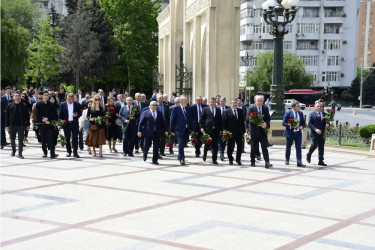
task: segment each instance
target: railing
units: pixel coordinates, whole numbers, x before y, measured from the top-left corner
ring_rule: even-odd
[[[347,144],[366,145],[370,145],[370,143],[371,139],[364,138],[359,135],[359,128],[358,126],[354,127],[350,127],[348,123],[344,124],[344,125],[340,123],[338,126],[329,128],[327,131],[326,140],[328,142],[338,143],[338,145]]]

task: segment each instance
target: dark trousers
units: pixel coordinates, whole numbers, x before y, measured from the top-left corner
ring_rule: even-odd
[[[84,146],[83,135],[83,129],[82,131],[78,131],[78,144],[80,149],[83,150]]]
[[[160,145],[160,137],[155,131],[152,137],[144,137],[144,149],[143,154],[147,156],[149,149],[151,146],[152,143],[153,145],[153,153],[152,162],[157,162],[158,160],[158,153]]]
[[[16,135],[18,135],[18,155],[22,155],[23,149],[23,141],[25,129],[25,127],[19,126],[11,126],[10,129],[10,136],[12,151],[15,152],[16,150],[16,145],[15,141],[16,139]]]
[[[6,117],[5,113],[2,112],[1,117],[1,146],[5,146],[6,142],[6,138],[5,125],[5,115]]]
[[[212,143],[209,145],[205,144],[204,147],[204,152],[203,154],[206,158],[207,154],[207,152],[211,147],[212,149],[212,160],[213,162],[217,161],[218,146],[218,142],[220,137],[219,136],[219,132],[213,132],[209,134],[212,139]]]
[[[233,137],[229,139],[228,140],[228,145],[227,154],[229,161],[233,161],[233,156],[232,156],[234,149],[235,143],[237,146],[236,157],[236,161],[241,161],[242,147],[242,136],[238,135],[237,137]]]
[[[188,129],[185,129],[185,131],[181,133],[177,132],[176,133],[179,143],[178,146],[179,153],[178,151],[178,160],[185,160],[184,147],[187,141],[186,140],[186,136],[190,136],[189,135]]]
[[[195,154],[199,156],[201,154],[201,150],[200,150],[202,145],[202,141],[201,140],[203,133],[199,131],[200,132],[196,132],[197,136],[198,142],[195,147]]]
[[[56,132],[55,128],[49,125],[40,125],[39,128],[42,144],[42,149],[44,154],[47,155],[47,150],[49,147],[51,156],[55,154],[55,142]]]
[[[126,154],[133,154],[134,145],[135,141],[135,134],[136,128],[135,123],[133,124],[129,124],[128,128],[127,129],[123,134],[123,152]]]
[[[72,147],[73,145],[73,154],[77,154],[78,146],[78,124],[68,122],[68,123],[65,124],[63,128],[64,128],[64,134],[66,138],[67,143],[66,146],[67,151],[70,155],[72,152]],[[72,135],[72,146],[70,141],[71,136]]]
[[[227,142],[222,141],[222,137],[221,135],[218,141],[218,145],[219,151],[221,157],[224,156],[224,152],[226,147]]]
[[[139,150],[139,147],[141,143],[142,137],[140,139],[137,135],[137,130],[135,130],[135,134],[134,147],[136,150]],[[135,126],[138,127],[138,125]]]
[[[160,150],[160,154],[164,154],[165,150],[166,138],[166,136],[163,132],[160,137],[160,146],[159,144]]]
[[[291,148],[294,140],[295,143],[297,163],[297,164],[302,163],[302,152],[301,148],[302,142],[302,136],[301,132],[293,132],[292,136],[286,137],[286,145],[285,160],[288,161],[290,160]]]
[[[269,163],[268,144],[268,142],[267,135],[251,135],[251,153],[250,155],[251,163],[255,163],[255,159],[257,154],[258,151],[259,153],[259,143],[260,141],[261,145],[264,161],[265,159],[265,163]]]
[[[312,137],[311,138],[311,145],[308,154],[308,156],[312,157],[311,156],[317,147],[318,147],[318,154],[319,160],[320,162],[324,160],[324,148],[325,140],[323,137],[323,135],[319,136],[320,135]]]

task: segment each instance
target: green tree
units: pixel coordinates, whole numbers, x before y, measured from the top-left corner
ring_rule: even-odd
[[[25,77],[31,78],[31,82],[36,83],[36,89],[44,80],[48,80],[51,76],[55,76],[59,74],[59,53],[64,52],[64,47],[60,46],[57,41],[53,36],[55,33],[59,31],[59,27],[52,28],[50,25],[50,21],[49,17],[44,17],[41,21],[39,25],[39,30],[34,39],[28,50],[29,55],[27,71]]]
[[[101,0],[101,6],[106,12],[106,16],[113,26],[114,37],[119,46],[121,53],[119,57],[119,61],[124,61],[125,65],[127,82],[128,88],[136,89],[140,91],[149,90],[152,88],[153,68],[157,65],[158,47],[158,40],[157,36],[158,28],[158,24],[156,18],[160,10],[160,0]],[[112,77],[117,78],[112,75],[116,72],[111,72]],[[120,67],[116,67],[118,70]]]
[[[313,76],[305,71],[305,67],[300,59],[294,54],[288,51],[284,51],[283,55],[284,73],[283,71],[285,90],[296,89],[311,88],[313,81]],[[273,52],[265,52],[258,55],[256,59],[257,63],[252,74],[250,78],[250,86],[258,86],[264,91],[269,91],[272,81],[273,59]]]

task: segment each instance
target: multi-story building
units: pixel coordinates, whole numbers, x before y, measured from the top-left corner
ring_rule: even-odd
[[[375,14],[374,16],[375,8],[375,0],[360,1],[359,27],[358,38],[358,52],[357,67],[362,65],[365,67],[370,67],[375,61],[375,51],[373,45],[374,45],[373,41],[375,41],[374,22]]]
[[[318,88],[327,87],[344,88],[349,87],[356,74],[357,51],[356,50],[358,42],[357,34],[358,20],[359,0],[300,0],[297,15],[294,21],[285,27],[290,32],[284,36],[284,50],[290,51],[302,59],[306,70],[314,76],[314,87]],[[240,76],[241,80],[247,71],[252,71],[256,63],[256,57],[259,53],[273,50],[273,36],[269,34],[270,28],[263,20],[261,6],[264,0],[241,0],[240,41],[241,41],[240,54],[241,59]],[[241,85],[246,83],[242,80]]]
[[[56,12],[58,14],[65,16],[67,15],[67,9],[65,5],[65,0],[34,0],[34,2],[37,6],[40,9],[45,13],[43,14],[49,15],[51,12],[51,8],[53,8]]]

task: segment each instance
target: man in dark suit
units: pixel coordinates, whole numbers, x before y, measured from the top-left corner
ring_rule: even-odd
[[[171,114],[170,123],[170,130],[173,137],[176,133],[179,142],[179,146],[178,161],[179,159],[181,165],[185,165],[184,144],[185,146],[185,135],[189,133],[189,128],[191,128],[191,112],[189,108],[188,106],[187,108],[187,99],[185,96],[181,96],[180,99],[180,105],[176,105],[173,109]]]
[[[297,167],[307,167],[302,162],[302,152],[301,148],[302,142],[302,131],[305,126],[305,122],[303,112],[300,111],[300,106],[299,102],[293,102],[292,105],[292,109],[285,112],[282,124],[286,127],[283,135],[286,136],[286,140],[287,140],[286,144],[285,161],[285,165],[289,165],[290,156],[291,152],[291,147],[294,140],[296,149],[297,163]],[[299,121],[298,125],[292,128],[288,123],[288,119],[295,119]]]
[[[144,143],[143,160],[146,161],[148,152],[152,142],[153,146],[153,154],[152,163],[158,165],[158,161],[159,153],[158,154],[160,143],[160,138],[163,133],[166,135],[168,134],[166,124],[164,120],[161,112],[157,108],[157,104],[155,100],[150,103],[150,109],[143,112],[140,118],[138,128],[138,138],[144,137]]]
[[[9,103],[12,99],[11,92],[11,87],[6,87],[6,91],[4,95],[1,98],[1,148],[2,150],[5,146],[9,144],[9,143],[6,142],[5,123],[6,114],[7,110],[7,107]]]
[[[170,106],[169,108],[168,119],[167,123],[168,131],[170,131],[170,122],[171,114],[174,108],[175,107],[179,105],[180,105],[180,97],[176,97],[174,100],[174,105]],[[172,139],[171,137],[173,143],[175,144],[177,140],[176,137],[176,136],[171,135]],[[173,149],[174,148],[170,148],[169,151],[170,154],[174,154]]]
[[[66,157],[70,157],[72,153],[72,149],[70,141],[71,134],[72,135],[73,153],[73,157],[79,158],[78,152],[78,133],[79,127],[78,118],[82,115],[81,111],[81,107],[79,103],[74,101],[74,96],[71,92],[67,96],[67,101],[63,102],[60,106],[60,110],[59,117],[60,120],[66,121],[67,122],[63,125],[64,133],[67,142],[66,147],[67,153]]]
[[[59,104],[60,103],[61,103],[65,101],[65,94],[66,96],[65,90],[63,86],[62,87],[61,85],[60,90],[57,97],[58,97]]]
[[[98,92],[100,96],[102,105],[105,106],[107,103],[107,97],[102,89],[99,89]]]
[[[49,101],[49,95],[48,91],[42,91],[42,101],[36,103],[35,111],[36,113],[36,122],[39,129],[42,143],[43,158],[47,157],[47,149],[51,150],[50,151],[50,156],[52,159],[58,157],[58,154],[55,154],[55,129],[52,125],[52,122],[58,120],[58,117],[56,105]]]
[[[126,105],[123,106],[120,110],[119,117],[123,123],[123,131],[125,128],[127,123],[128,125],[126,129],[123,133],[123,154],[124,156],[129,155],[127,156],[134,157],[133,153],[135,137],[135,130],[137,130],[136,123],[137,118],[138,120],[139,114],[132,116],[130,114],[131,110],[133,107],[133,99],[129,96],[126,100]]]
[[[307,154],[307,162],[310,163],[311,161],[311,156],[314,151],[318,147],[319,160],[318,165],[322,166],[326,166],[328,165],[324,163],[324,148],[325,140],[324,135],[325,129],[329,127],[329,123],[326,122],[326,119],[324,119],[325,114],[326,114],[323,110],[322,105],[320,102],[316,102],[315,105],[315,111],[311,112],[309,116],[309,120],[308,125],[310,129],[311,145],[308,153]]]
[[[203,108],[207,106],[202,104],[202,98],[203,97],[200,96],[196,97],[196,103],[190,106],[191,113],[192,117],[192,131],[194,131],[197,135],[198,142],[195,146],[195,153],[196,157],[200,157],[200,153],[201,153],[200,149],[202,145],[201,138],[202,134],[200,124],[199,125],[200,118]]]
[[[257,115],[264,115],[263,123],[258,126],[255,124],[250,122],[250,118],[247,118],[247,127],[250,128],[251,142],[251,166],[255,168],[255,162],[256,154],[259,150],[259,141],[261,144],[262,151],[265,162],[265,167],[268,168],[272,167],[269,161],[269,156],[267,146],[268,148],[268,141],[266,132],[263,130],[266,128],[270,128],[270,116],[269,112],[268,107],[263,104],[264,100],[264,96],[260,95],[256,95],[254,99],[255,99],[255,105],[250,106],[248,113],[253,112],[257,113]]]
[[[78,89],[76,97],[77,97],[79,105],[80,104],[82,104],[83,99],[84,101],[84,96],[81,89]]]
[[[247,108],[243,105],[243,101],[241,97],[238,97],[237,100],[237,107],[238,109],[242,109],[243,110],[244,122],[244,123],[246,122]],[[242,153],[246,153],[245,150],[245,139],[246,138],[242,137]]]
[[[117,101],[117,98],[118,94],[115,87],[114,89],[113,87],[112,91],[114,100]]]
[[[164,122],[167,122],[168,120],[169,109],[168,105],[164,103],[164,99],[162,94],[158,94],[157,96],[157,100],[158,104],[157,110],[161,112]],[[160,141],[160,154],[161,156],[165,156],[165,150],[166,136],[165,134],[161,134]]]
[[[241,161],[242,147],[242,138],[245,133],[245,123],[244,123],[242,110],[237,108],[237,99],[231,99],[231,108],[225,110],[224,115],[224,120],[223,129],[232,132],[232,138],[228,139],[228,144],[227,155],[229,160],[229,164],[233,166],[233,156],[232,156],[234,149],[235,143],[237,146],[236,159],[237,165],[242,165]]]
[[[216,107],[216,98],[211,98],[210,102],[210,106],[203,108],[201,116],[199,121],[202,133],[208,133],[212,139],[212,160],[213,164],[218,164],[217,159],[218,146],[218,142],[220,135],[221,130],[222,132],[222,121],[221,116],[220,109]],[[206,161],[207,152],[211,146],[206,144],[204,147],[203,161]]]
[[[225,110],[230,108],[230,107],[226,105],[226,98],[224,97],[219,97],[219,101],[220,105],[217,106],[220,110],[222,121],[223,124],[224,122],[224,114]],[[225,157],[224,158],[224,153],[227,142],[222,141],[222,135],[220,135],[220,137],[218,141],[218,147],[220,155],[220,156],[221,161],[224,161]],[[216,101],[217,103],[217,99],[216,97]]]
[[[135,100],[133,101],[133,105],[136,106],[138,106],[140,111],[140,117],[141,115],[143,111],[142,111],[147,105],[143,102],[141,100],[141,95],[140,93],[136,93],[135,96]],[[139,147],[140,145],[143,152],[143,143],[144,139],[142,136],[141,138],[135,137],[135,153],[138,153],[139,151]],[[137,119],[136,121],[136,125],[138,128],[139,120],[140,119]]]

